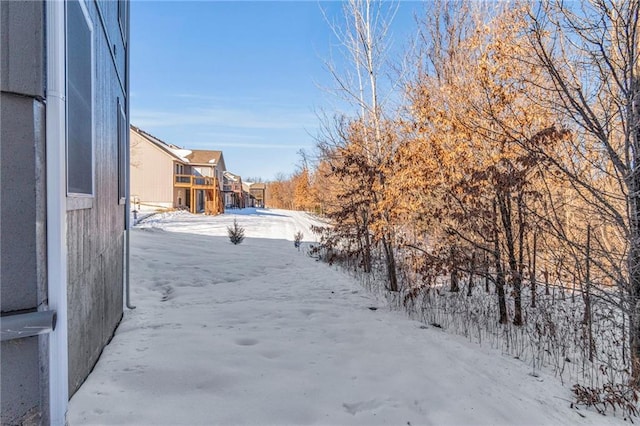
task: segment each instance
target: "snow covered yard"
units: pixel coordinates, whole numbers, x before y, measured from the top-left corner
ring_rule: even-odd
[[[551,375],[530,376],[530,368],[520,361],[408,319],[402,312],[393,312],[365,292],[346,275],[295,250],[292,242],[294,233],[302,230],[307,241],[313,238],[308,226],[313,222],[307,215],[296,212],[248,209],[216,217],[191,215],[183,212],[155,215],[131,232],[131,268],[132,300],[138,309],[126,311],[122,322],[92,374],[71,400],[68,417],[71,425],[98,424],[167,425],[231,425],[240,424],[273,425],[364,425],[593,424],[623,424],[622,419],[570,408],[571,391]],[[236,247],[227,240],[226,228],[236,218],[245,229],[246,240]]]

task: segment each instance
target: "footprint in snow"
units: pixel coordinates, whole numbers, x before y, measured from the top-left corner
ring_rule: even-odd
[[[166,302],[167,301],[173,297],[174,289],[171,285],[165,285],[163,288],[161,300],[162,302]]]
[[[373,400],[357,402],[355,403],[343,403],[343,406],[349,414],[355,415],[360,412],[365,411],[369,411],[377,409],[383,405],[379,400],[373,399]]]
[[[260,342],[259,341],[255,339],[251,338],[238,338],[240,339],[236,339],[235,342],[237,345],[244,346],[251,346],[255,345]]]
[[[261,353],[262,356],[268,359],[275,359],[281,356],[281,352],[277,351],[266,351]]]

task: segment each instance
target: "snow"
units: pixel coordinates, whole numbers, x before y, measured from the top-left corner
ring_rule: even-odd
[[[271,239],[279,239],[293,241],[295,233],[299,231],[303,232],[305,241],[317,241],[310,229],[311,225],[322,225],[322,223],[315,220],[305,213],[277,210],[248,208],[246,209],[229,209],[226,214],[219,216],[194,215],[184,211],[163,213],[156,215],[137,226],[142,229],[157,228],[174,232],[184,232],[212,236],[227,236],[227,227],[232,225],[234,218],[245,230],[246,238]],[[263,262],[268,263],[271,258],[266,258]]]
[[[186,157],[190,155],[192,152],[191,150],[180,148],[169,148],[174,154],[176,156],[180,158],[182,162],[189,163],[189,161]]]
[[[594,425],[623,424],[622,419],[570,407],[570,387],[544,371],[534,378],[525,363],[410,319],[402,312],[392,311],[360,287],[347,274],[305,255],[305,247],[314,239],[308,227],[316,222],[304,213],[275,210],[247,209],[219,216],[194,215],[183,212],[161,213],[148,218],[131,232],[131,267],[132,301],[138,308],[126,311],[120,327],[87,380],[69,402],[69,425],[104,424],[159,425],[309,425],[441,425],[520,424],[543,425],[573,424]],[[236,247],[229,242],[226,229],[235,219],[245,228],[246,241]],[[302,231],[307,242],[299,252],[291,242],[296,231]]]

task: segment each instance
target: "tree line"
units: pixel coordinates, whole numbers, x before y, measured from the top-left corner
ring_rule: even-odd
[[[345,2],[343,22],[330,22],[351,62],[348,71],[329,64],[339,92],[353,107],[350,114],[325,114],[314,161],[305,160],[294,175],[268,185],[273,206],[313,211],[331,219],[332,226],[321,230],[323,249],[335,259],[348,259],[351,266],[365,275],[375,275],[395,301],[433,319],[437,309],[460,310],[463,302],[468,321],[492,323],[497,334],[520,333],[528,339],[532,359],[539,355],[549,361],[552,339],[559,345],[559,318],[565,315],[575,346],[564,348],[564,359],[582,359],[582,370],[574,388],[578,401],[596,406],[620,404],[632,413],[640,380],[640,7],[638,0],[508,2],[430,1],[417,19],[418,34],[402,60],[387,57],[388,28],[398,4],[357,0]],[[567,363],[558,361],[559,370]]]

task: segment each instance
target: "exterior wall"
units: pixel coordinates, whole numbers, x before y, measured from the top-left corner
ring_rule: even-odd
[[[178,187],[174,189],[173,205],[171,207],[183,208],[187,208],[187,193],[189,192],[189,188],[182,188]]]
[[[130,171],[131,175],[131,198],[138,197],[141,203],[147,203],[156,205],[173,206],[177,197],[174,193],[174,162],[171,156],[134,131],[130,129],[131,157]],[[188,174],[185,166],[185,174]]]
[[[217,163],[215,167],[215,171],[213,172],[218,180],[221,193],[223,190],[224,177],[224,173],[226,170],[226,166],[224,160],[223,154],[221,152],[219,162]]]
[[[44,2],[0,1],[0,133],[0,203],[2,207],[0,215],[0,307],[2,315],[47,309],[46,262],[45,148],[44,65]],[[48,335],[41,336],[1,342],[0,347],[0,425],[48,423]]]
[[[224,200],[225,208],[232,207],[233,207],[233,194],[228,192],[225,192],[224,195]]]
[[[103,348],[110,340],[122,316],[123,310],[123,297],[125,205],[120,203],[118,187],[118,103],[126,104],[126,46],[118,18],[118,2],[109,1],[85,2],[94,28],[93,34],[95,54],[94,106],[94,194],[90,208],[67,210],[68,289],[69,398],[73,395],[93,368]]]
[[[194,170],[194,175],[197,175],[209,177],[213,177],[214,175],[214,167],[202,166],[192,166],[192,170]]]
[[[90,372],[104,346],[110,339],[122,315],[122,290],[124,271],[124,205],[119,203],[118,172],[118,104],[126,105],[126,48],[118,17],[118,3],[107,1],[87,2],[94,29],[95,62],[94,99],[94,195],[88,206],[67,200],[71,208],[67,213],[68,314],[67,328],[68,332],[70,397]],[[46,257],[45,102],[45,2],[0,1],[0,89],[0,165],[1,192],[0,245],[0,302],[2,315],[47,309]],[[0,424],[49,424],[49,394],[48,335],[1,342],[0,377]]]
[[[223,175],[223,171],[220,170],[220,167],[216,167],[214,172],[215,176],[217,179],[219,184],[219,188],[221,192],[224,190],[224,185],[223,183],[224,179]]]

